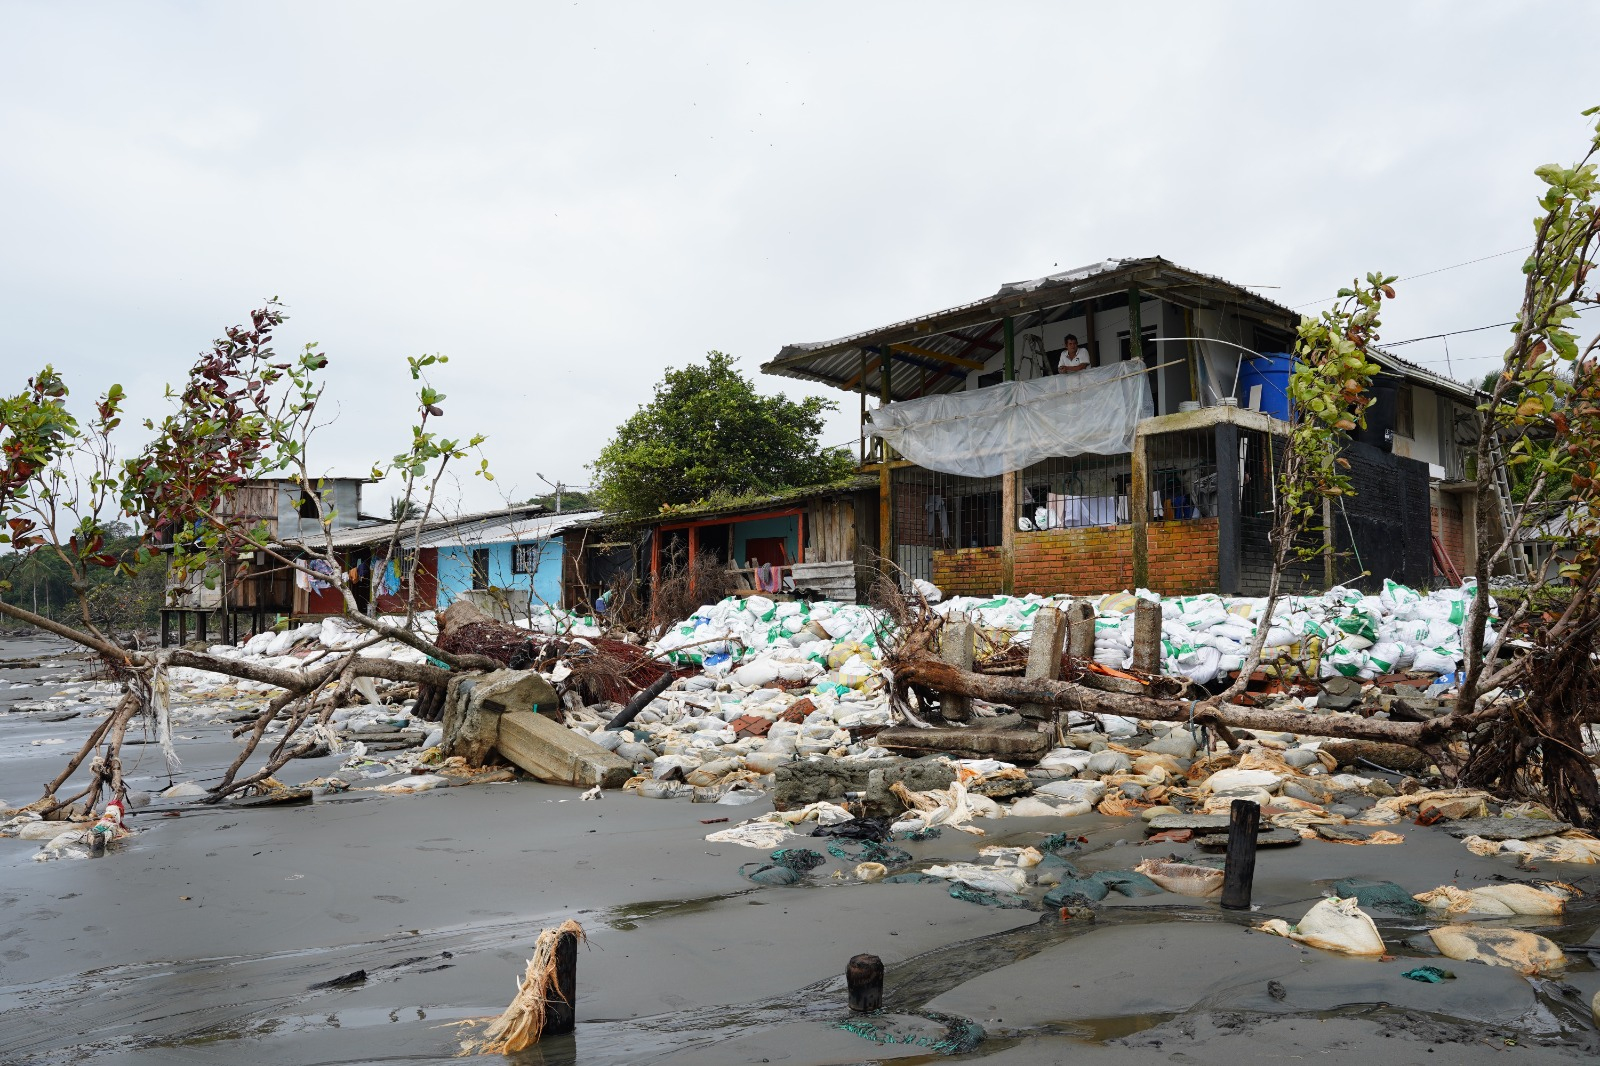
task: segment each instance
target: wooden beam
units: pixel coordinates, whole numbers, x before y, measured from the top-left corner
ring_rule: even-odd
[[[905,343],[895,343],[888,346],[894,350],[922,356],[944,363],[971,369],[982,370],[984,363],[966,359],[916,345]]]
[[[863,363],[862,371],[843,386],[848,390],[854,391],[865,379],[871,373],[882,364],[882,357],[875,357],[871,360]]]

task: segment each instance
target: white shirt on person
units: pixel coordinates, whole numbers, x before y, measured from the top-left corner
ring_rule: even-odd
[[[1058,372],[1069,372],[1088,368],[1090,364],[1088,349],[1080,346],[1076,351],[1075,355],[1068,352],[1065,348],[1061,351],[1058,364]]]

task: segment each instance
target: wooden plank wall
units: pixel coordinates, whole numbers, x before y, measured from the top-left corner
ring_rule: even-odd
[[[812,501],[806,517],[807,541],[805,556],[806,562],[835,562],[854,561],[857,541],[854,499],[844,496]]]

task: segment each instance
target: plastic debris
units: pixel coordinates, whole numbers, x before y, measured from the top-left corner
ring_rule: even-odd
[[[1445,980],[1455,979],[1455,973],[1430,965],[1426,965],[1402,972],[1401,977],[1415,981],[1429,983],[1441,983]]]

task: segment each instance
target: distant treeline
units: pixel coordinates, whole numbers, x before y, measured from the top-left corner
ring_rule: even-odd
[[[0,589],[0,599],[57,620],[81,621],[81,610],[69,568],[52,547],[44,546],[24,553],[0,552],[0,581],[10,585]],[[121,629],[148,628],[158,625],[165,583],[165,559],[148,561],[135,577],[126,577],[109,568],[92,567],[89,574],[87,596],[92,617],[97,624]],[[103,550],[108,554],[131,560],[139,544],[138,538],[125,533],[107,538]]]

